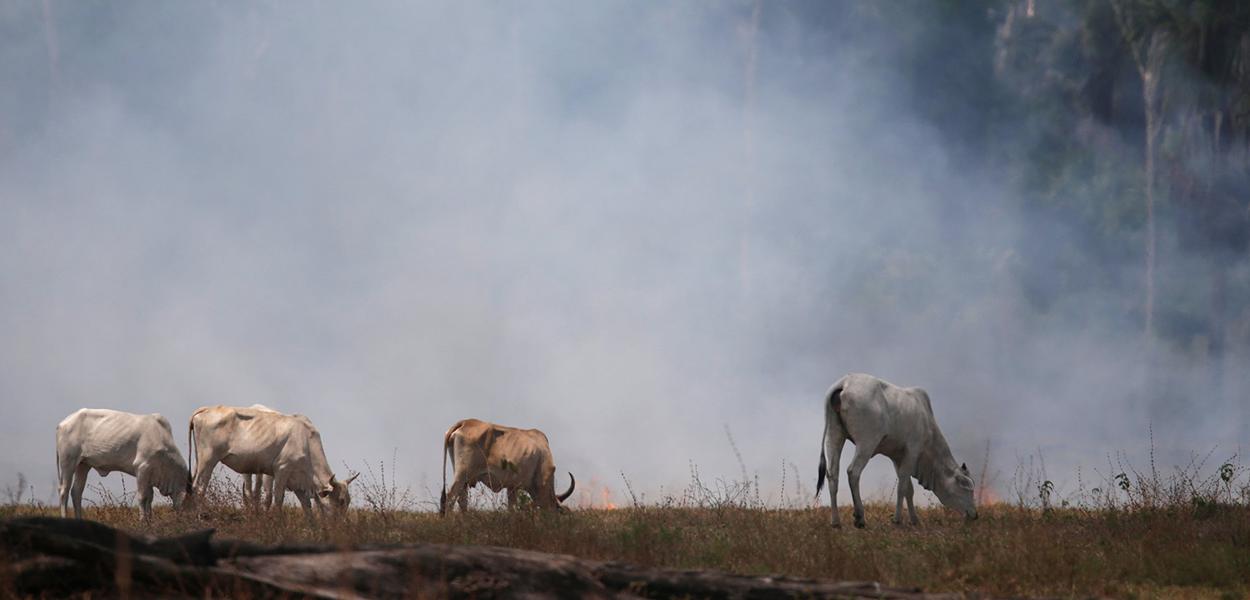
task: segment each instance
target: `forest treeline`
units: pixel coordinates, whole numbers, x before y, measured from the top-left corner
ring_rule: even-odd
[[[1146,362],[1181,356],[1204,372],[1202,394],[1236,396],[1245,387],[1237,374],[1250,352],[1250,264],[1246,261],[1250,232],[1250,3],[1233,0],[954,0],[940,1],[801,3],[779,8],[831,36],[878,48],[881,67],[895,71],[910,107],[938,131],[960,169],[999,176],[1010,192],[977,202],[1000,202],[1052,226],[1025,227],[1010,266],[1021,294],[1036,312],[1067,311],[1066,320],[1096,328],[1138,331]],[[959,200],[947,200],[952,210],[993,211],[997,206],[959,206]]]

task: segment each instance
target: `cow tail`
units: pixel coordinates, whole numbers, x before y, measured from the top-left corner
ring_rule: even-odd
[[[447,496],[446,487],[446,473],[447,455],[450,449],[448,448],[447,438],[445,438],[443,450],[442,454],[443,464],[441,472],[442,476],[442,482],[440,490],[440,513],[444,512],[446,508],[446,500]]]
[[[57,476],[58,488],[58,495],[60,492],[60,487],[62,484],[62,474],[60,462],[59,457],[60,444],[59,425],[58,427],[58,431],[55,455],[56,457]]]
[[[446,469],[448,456],[451,456],[454,465],[454,448],[451,443],[451,437],[461,426],[464,421],[459,421],[445,432],[443,450],[442,485],[440,495],[440,515],[446,511],[447,492],[446,485]]]
[[[816,488],[816,497],[818,498],[823,487],[827,472],[827,462],[825,449],[827,444],[830,419],[839,419],[839,427],[841,427],[838,409],[835,405],[840,403],[840,394],[842,391],[842,386],[840,382],[830,391],[826,399],[825,406],[825,427],[822,435],[820,456],[818,470],[818,476]]]
[[[828,430],[827,418],[824,433],[822,434],[821,449],[818,467],[818,475],[816,487],[816,497],[818,498],[823,487],[826,476],[827,464],[826,459],[825,446]]]
[[[193,443],[194,418],[198,412],[193,414],[189,421],[188,432],[188,485],[193,485],[193,465],[197,463],[197,457]]]

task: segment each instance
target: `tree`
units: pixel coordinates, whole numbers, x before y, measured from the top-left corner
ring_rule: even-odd
[[[1168,31],[1157,24],[1156,5],[1151,2],[1130,3],[1126,0],[1108,0],[1112,6],[1122,37],[1127,44],[1141,79],[1146,129],[1145,135],[1144,177],[1146,224],[1144,311],[1144,336],[1148,360],[1150,360],[1154,335],[1155,291],[1155,278],[1157,243],[1155,216],[1155,162],[1157,141],[1163,118],[1160,90],[1163,67],[1171,37]]]

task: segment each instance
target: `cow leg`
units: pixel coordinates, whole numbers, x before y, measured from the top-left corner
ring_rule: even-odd
[[[214,457],[209,449],[201,449],[198,454],[193,484],[194,492],[196,496],[202,496],[208,488],[211,478],[212,473],[219,461]]]
[[[70,474],[71,482],[65,482],[62,475],[62,481],[58,483],[59,502],[61,518],[67,518],[68,516],[69,493],[73,475]]]
[[[270,482],[271,488],[271,501],[269,505],[270,510],[276,508],[280,513],[283,508],[287,483],[289,476],[285,471],[279,469],[275,474]]]
[[[860,490],[860,477],[870,458],[875,454],[875,450],[883,437],[879,435],[872,438],[866,439],[862,438],[855,443],[856,448],[854,456],[848,468],[848,482],[852,496],[854,524],[858,528],[865,528],[864,511]]]
[[[254,509],[258,509],[264,506],[267,508],[269,501],[265,496],[266,493],[272,495],[268,488],[268,483],[272,481],[271,478],[267,481],[267,476],[260,474],[245,474],[244,479],[245,497],[249,505]]]
[[[86,484],[90,468],[85,462],[77,466],[73,474],[73,483],[71,492],[75,518],[82,519],[82,497]]]
[[[910,480],[909,476],[905,475],[905,471],[901,461],[895,461],[896,473],[898,477],[898,482],[896,488],[896,506],[892,521],[896,525],[902,525],[902,512],[905,494],[905,487]]]
[[[837,499],[839,484],[840,456],[845,443],[845,435],[840,426],[836,427],[830,427],[825,442],[826,466],[825,468],[832,511],[832,526],[840,529],[840,518]]]
[[[137,493],[141,515],[141,520],[146,521],[150,521],[152,512],[153,492],[153,488],[149,472],[145,469],[140,469],[137,475],[136,493]]]
[[[80,457],[76,456],[64,456],[58,457],[60,461],[58,474],[59,478],[58,484],[58,488],[60,507],[60,513],[62,518],[68,518],[68,507],[71,488]]]
[[[516,508],[517,500],[517,491],[513,488],[506,488],[507,496],[507,505],[510,510],[514,510]]]
[[[907,490],[905,498],[907,506],[909,512],[910,522],[913,526],[919,525],[919,521],[913,500],[913,492],[914,490],[913,483],[909,477],[908,482]]]
[[[256,508],[258,495],[253,490],[253,482],[252,475],[245,472],[242,476],[242,494],[244,505],[252,508]]]
[[[468,508],[468,491],[471,485],[468,481],[462,484],[458,498],[458,504],[462,513],[467,512]]]
[[[263,488],[264,496],[262,503],[265,508],[272,506],[274,499],[274,478],[268,474],[260,476],[262,490]],[[281,498],[277,501],[281,504],[284,498]],[[285,494],[285,490],[283,490],[283,497]]]
[[[446,504],[447,511],[451,513],[451,508],[454,504],[458,504],[462,513],[467,512],[468,500],[467,496],[468,482],[461,474],[457,473],[454,477],[448,493]]]
[[[312,503],[308,493],[302,490],[295,490],[295,493],[302,507],[306,519],[310,527],[315,525],[315,521],[313,515],[311,505]]]
[[[327,518],[326,501],[318,495],[313,495],[312,500],[316,505],[318,510],[317,512],[318,518],[324,522]]]
[[[904,488],[907,486],[908,480],[904,479],[900,474],[897,486],[896,497],[896,505],[894,515],[891,521],[896,525],[901,525],[902,521],[901,516],[904,502],[905,494]],[[896,466],[896,471],[900,471],[899,470]]]
[[[914,490],[912,482],[912,478],[915,472],[916,458],[915,453],[909,453],[901,460],[895,462],[896,472],[898,479],[898,486],[896,502],[896,508],[893,521],[897,525],[902,525],[902,509],[905,500],[910,512],[910,519],[913,526],[919,523],[915,512],[912,499]]]

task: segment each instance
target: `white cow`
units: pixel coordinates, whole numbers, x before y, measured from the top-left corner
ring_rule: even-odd
[[[872,456],[882,454],[893,460],[899,480],[894,523],[902,524],[902,506],[905,499],[912,524],[919,524],[913,501],[912,476],[926,489],[934,492],[943,505],[964,513],[970,520],[977,517],[973,494],[973,482],[966,466],[957,464],[935,420],[927,393],[919,387],[902,388],[870,375],[851,373],[838,380],[828,392],[825,402],[825,426],[817,485],[817,497],[828,475],[833,527],[840,527],[837,505],[838,472],[841,451],[846,439],[855,444],[855,454],[847,471],[854,507],[853,512],[855,527],[865,527],[859,484],[863,469]]]
[[[189,444],[193,443],[190,452],[195,467],[193,481],[196,492],[201,494],[207,489],[213,469],[219,461],[240,474],[268,475],[273,477],[272,484],[279,509],[286,489],[296,494],[307,516],[311,519],[311,502],[315,500],[320,511],[324,514],[326,500],[337,511],[345,511],[350,503],[349,484],[355,479],[356,474],[345,481],[337,480],[326,460],[320,434],[311,421],[302,415],[285,415],[268,409],[217,406],[199,408],[189,420]]]
[[[140,415],[105,409],[80,409],[60,422],[57,428],[56,445],[61,517],[67,517],[67,503],[72,493],[75,518],[82,518],[81,500],[89,471],[93,468],[103,477],[115,470],[136,477],[139,502],[143,519],[150,519],[154,487],[171,499],[175,508],[180,507],[189,487],[187,466],[173,440],[171,426],[161,414]]]

